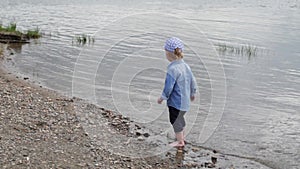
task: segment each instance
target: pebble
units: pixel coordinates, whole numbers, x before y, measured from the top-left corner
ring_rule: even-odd
[[[213,157],[212,155],[211,160],[213,164],[216,164],[217,162],[217,157]]]
[[[149,137],[151,135],[148,133],[144,133],[143,136],[145,137]]]
[[[200,148],[194,147],[192,147],[192,151],[195,152],[201,151],[200,150]]]
[[[142,136],[140,136],[136,139],[139,141],[144,141],[146,139]]]
[[[204,165],[204,167],[211,168],[215,168],[215,164],[209,162],[205,162]]]

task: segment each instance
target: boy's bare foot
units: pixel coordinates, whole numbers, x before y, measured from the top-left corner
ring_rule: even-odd
[[[169,144],[169,146],[174,147],[184,147],[185,143],[184,145],[184,141],[183,143],[178,141],[176,141],[174,142]]]

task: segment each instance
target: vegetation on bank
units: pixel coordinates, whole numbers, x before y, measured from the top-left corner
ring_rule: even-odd
[[[22,33],[16,30],[16,25],[17,27],[16,23],[12,23],[6,27],[2,27],[4,26],[0,25],[0,31],[9,32],[21,33],[20,34]]]
[[[37,26],[35,29],[26,31],[27,32],[22,32],[18,30],[17,29],[17,25],[16,23],[12,23],[7,26],[0,25],[0,42],[26,42],[26,40],[31,39],[36,39],[41,37],[40,29]]]
[[[40,30],[37,26],[34,30],[28,30],[26,34],[27,37],[30,38],[36,39],[41,37],[42,36],[40,32]]]

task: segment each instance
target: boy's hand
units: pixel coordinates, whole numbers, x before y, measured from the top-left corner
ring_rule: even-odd
[[[196,100],[195,99],[195,96],[191,96],[190,99],[192,101]]]
[[[163,100],[161,97],[157,99],[157,103],[160,104],[164,101]]]

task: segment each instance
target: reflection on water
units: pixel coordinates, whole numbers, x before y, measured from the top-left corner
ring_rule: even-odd
[[[7,48],[14,51],[15,52],[20,54],[22,51],[22,46],[25,44],[21,43],[12,43],[8,44],[8,47]]]
[[[128,70],[138,68],[145,63],[150,64],[161,58],[157,63],[166,65],[163,52],[160,47],[165,37],[171,35],[173,31],[185,26],[189,23],[202,30],[213,44],[223,44],[240,47],[246,44],[253,44],[257,49],[255,54],[249,59],[247,55],[242,54],[243,49],[220,53],[220,57],[225,70],[227,89],[227,95],[226,104],[221,122],[213,136],[203,145],[229,153],[244,155],[256,158],[274,168],[298,168],[300,156],[299,148],[300,142],[300,113],[299,93],[300,75],[300,47],[300,17],[298,1],[250,1],[246,2],[236,1],[224,2],[219,0],[211,1],[203,1],[189,0],[182,5],[178,5],[172,1],[154,1],[148,2],[132,0],[127,2],[119,1],[88,1],[81,0],[61,2],[57,0],[44,2],[32,0],[28,4],[21,1],[1,1],[0,20],[4,24],[14,21],[18,23],[19,29],[31,29],[37,26],[47,33],[51,32],[51,36],[44,36],[37,44],[33,43],[17,46],[13,48],[17,53],[13,59],[14,69],[40,82],[44,85],[68,95],[72,95],[72,82],[77,59],[80,53],[86,58],[80,63],[83,69],[77,72],[83,85],[81,97],[89,99],[97,96],[97,103],[108,108],[115,109],[111,93],[112,75],[116,68],[126,57],[139,59],[146,58],[149,62],[135,63],[125,59],[129,64]],[[155,95],[161,90],[165,74],[163,65],[161,70],[150,69],[137,73],[128,87],[130,103],[139,111],[144,112],[157,105],[152,103]],[[216,72],[208,72],[203,61],[196,59],[193,50],[187,48],[185,55],[185,61],[190,64],[194,72],[198,78],[200,97],[195,107],[199,106],[200,114],[194,118],[193,112],[198,111],[192,109],[186,118],[197,121],[188,136],[188,140],[197,143],[199,133],[209,110],[212,94],[210,73]],[[116,31],[105,34],[97,34],[99,30],[123,17],[144,12],[157,12],[174,15],[183,20],[179,25],[172,25],[173,20],[166,20],[157,27],[158,24],[146,25],[153,21],[137,22],[136,27],[112,27]],[[217,63],[217,59],[208,55],[206,47],[202,40],[192,34],[191,27],[180,32],[187,45],[198,46],[203,51],[197,54],[204,59],[208,59],[211,64]],[[146,26],[148,33],[153,33],[155,29],[161,31],[162,36],[136,36],[129,39],[124,39],[107,53],[109,43],[113,42],[116,35],[127,35],[133,32],[138,34],[146,30],[140,30],[141,26]],[[79,34],[95,34],[100,36],[95,36],[95,45],[83,47],[76,45],[72,46],[72,37]],[[160,131],[169,126],[166,116],[148,113],[140,115],[150,119],[154,117],[158,118],[155,125],[148,124],[153,130]],[[89,68],[99,62],[99,55],[107,54],[96,71]],[[114,91],[122,93],[125,84],[117,83]],[[95,93],[85,92],[90,88],[95,88]],[[92,86],[83,86],[88,83],[96,85]],[[96,80],[88,81],[94,76]],[[148,48],[149,46],[158,48]]]

